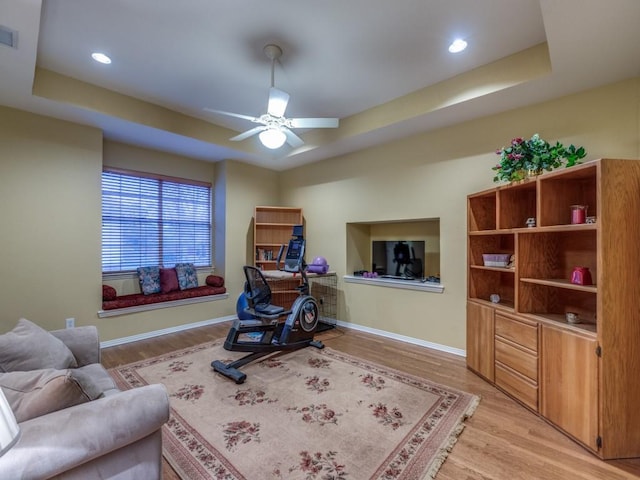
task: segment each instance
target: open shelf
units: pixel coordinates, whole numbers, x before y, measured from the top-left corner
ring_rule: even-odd
[[[527,227],[526,222],[528,218],[536,218],[537,214],[536,203],[536,181],[530,181],[508,188],[498,189],[498,217],[497,224],[499,229],[507,229]]]
[[[469,276],[469,298],[490,302],[490,298],[493,293],[499,295],[501,304],[507,304],[513,306],[515,293],[514,282],[514,272],[509,269],[503,269],[483,267],[470,269]]]
[[[497,310],[501,310],[505,311],[509,313],[513,313],[515,309],[515,305],[514,305],[513,301],[509,300],[501,299],[499,303],[494,303],[489,300],[478,298],[473,298],[473,301],[476,303],[491,307]]]
[[[264,270],[276,270],[276,259],[281,246],[284,245],[285,249],[282,255],[286,254],[286,247],[291,236],[295,225],[303,225],[302,209],[290,207],[259,206],[255,207],[254,220],[254,265]]]
[[[521,282],[538,284],[553,287],[562,288],[586,292],[597,294],[597,289],[596,285],[580,285],[571,283],[564,279],[546,279],[524,278],[520,278]]]
[[[491,267],[487,266],[471,265],[470,268],[474,269],[483,270],[494,271],[508,273],[515,273],[515,271],[513,268],[501,267]]]
[[[496,230],[496,194],[494,190],[474,195],[468,197],[468,223],[470,232],[492,230]]]
[[[597,332],[596,325],[592,323],[578,323],[574,324],[568,323],[565,316],[560,314],[527,314],[525,317],[539,322],[544,324],[582,333],[590,333],[595,337]]]
[[[584,205],[588,207],[586,216],[597,216],[597,165],[586,164],[566,170],[557,171],[540,178],[539,186],[541,210],[539,222],[539,226],[571,225],[571,205]]]
[[[514,254],[515,248],[514,239],[514,235],[506,233],[497,233],[490,235],[476,235],[470,236],[468,240],[469,254],[469,264],[472,266],[484,266],[483,254],[506,254],[510,255]]]

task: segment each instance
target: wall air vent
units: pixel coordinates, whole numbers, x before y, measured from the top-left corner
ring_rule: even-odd
[[[18,32],[7,27],[0,25],[0,44],[6,45],[10,47],[17,48]]]

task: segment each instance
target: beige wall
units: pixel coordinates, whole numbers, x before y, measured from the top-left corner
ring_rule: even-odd
[[[493,167],[499,158],[493,152],[516,136],[530,136],[536,132],[549,141],[557,140],[587,147],[588,159],[603,157],[640,158],[640,79],[635,79],[549,102],[472,121],[284,172],[281,181],[284,202],[303,207],[310,252],[321,251],[338,274],[340,295],[339,318],[345,321],[460,349],[465,349],[466,258],[466,196],[470,193],[492,187]],[[401,290],[369,285],[345,283],[342,278],[348,271],[346,224],[350,222],[374,222],[416,218],[440,218],[440,270],[445,291],[441,294]]]
[[[63,328],[65,317],[75,317],[77,325],[96,324],[104,341],[233,314],[243,283],[241,265],[252,262],[252,218],[255,205],[301,206],[304,211],[309,258],[324,254],[339,277],[339,319],[460,349],[465,348],[466,250],[466,194],[493,186],[491,168],[498,159],[493,152],[516,136],[529,136],[537,132],[544,138],[586,146],[589,159],[601,157],[640,158],[640,79],[634,79],[573,96],[415,136],[323,162],[280,173],[230,161],[213,164],[111,142],[104,143],[104,159],[109,165],[198,179],[207,178],[214,183],[214,219],[216,223],[216,273],[224,273],[229,295],[228,300],[190,305],[104,319],[96,317],[101,304],[100,231],[100,175],[103,159],[103,144],[101,131],[0,106],[0,261],[5,275],[0,276],[0,332],[10,330],[20,316],[28,317],[48,329]],[[445,288],[443,295],[343,283],[347,262],[346,223],[440,218],[440,270]]]
[[[225,261],[227,262],[226,277],[227,288],[235,310],[235,303],[244,286],[243,265],[253,263],[253,218],[255,206],[264,205],[280,205],[280,200],[278,176],[276,172],[234,161],[220,162],[218,170],[223,177],[219,179],[225,183],[225,206],[224,211],[226,215],[225,247]]]
[[[78,325],[94,323],[98,305],[101,301],[100,248],[100,173],[102,165],[102,133],[98,130],[6,108],[0,107],[0,263],[3,272],[0,276],[0,331],[11,330],[21,316],[27,318],[48,329],[64,328],[66,317],[75,317]]]

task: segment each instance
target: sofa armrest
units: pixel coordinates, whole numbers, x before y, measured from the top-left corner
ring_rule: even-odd
[[[79,367],[95,363],[100,363],[100,346],[98,332],[96,326],[82,326],[69,329],[56,330],[49,332],[62,341],[70,349],[77,361]]]
[[[38,479],[49,478],[140,440],[158,430],[169,419],[169,400],[164,386],[160,384],[153,384],[125,391],[90,402],[61,410],[20,423],[20,437],[15,446],[0,458],[0,470],[3,478]]]

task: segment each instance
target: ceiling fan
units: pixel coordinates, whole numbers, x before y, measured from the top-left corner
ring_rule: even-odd
[[[258,133],[263,145],[271,149],[280,148],[285,142],[294,148],[300,147],[304,144],[303,140],[290,129],[299,128],[336,128],[339,124],[339,118],[288,118],[284,116],[289,99],[289,94],[275,87],[274,82],[275,63],[281,56],[283,52],[279,45],[269,44],[264,47],[264,53],[271,61],[271,86],[269,92],[268,104],[266,113],[258,117],[206,108],[204,110],[215,113],[243,119],[261,124],[229,139],[233,141],[241,141]]]

